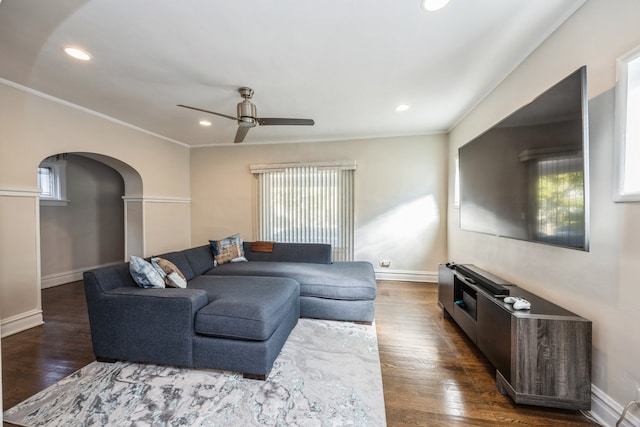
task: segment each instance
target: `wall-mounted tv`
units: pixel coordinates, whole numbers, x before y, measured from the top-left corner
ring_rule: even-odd
[[[588,185],[588,126],[586,84],[586,67],[583,66],[529,103],[459,149],[460,226],[464,230],[588,251],[589,246]]]

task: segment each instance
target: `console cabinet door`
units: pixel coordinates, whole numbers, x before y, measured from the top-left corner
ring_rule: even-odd
[[[445,265],[440,263],[439,267],[438,286],[438,300],[440,304],[446,311],[449,315],[453,315],[454,309],[454,272]]]
[[[509,381],[515,392],[516,403],[536,404],[571,409],[590,409],[591,399],[591,323],[581,318],[547,318],[515,317],[515,359],[513,363],[513,375]]]
[[[511,375],[511,337],[512,329],[511,324],[512,318],[511,313],[483,294],[478,293],[477,298],[477,346],[492,364],[503,376],[508,381],[510,381]]]

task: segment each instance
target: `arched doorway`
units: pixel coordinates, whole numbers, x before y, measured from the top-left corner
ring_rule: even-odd
[[[124,213],[123,198],[125,194],[123,177],[119,172],[102,162],[85,156],[72,153],[67,153],[49,157],[43,161],[38,169],[39,187],[45,189],[40,198],[40,233],[41,289],[81,280],[83,271],[123,261],[125,249],[124,238]]]
[[[143,234],[144,226],[144,222],[142,202],[143,186],[142,179],[139,173],[132,167],[126,163],[118,159],[97,153],[81,152],[66,153],[66,154],[78,156],[96,161],[116,171],[122,178],[124,185],[124,192],[122,198],[124,205],[123,209],[124,219],[124,253],[123,259],[128,259],[130,255],[137,255],[142,256],[144,253],[144,238]]]
[[[124,183],[124,258],[128,259],[130,255],[135,255],[142,256],[144,253],[144,218],[143,201],[142,197],[143,193],[143,184],[141,176],[133,167],[118,159],[100,154],[83,152],[76,152],[75,154],[83,156],[100,162],[110,167],[115,170],[122,176]]]

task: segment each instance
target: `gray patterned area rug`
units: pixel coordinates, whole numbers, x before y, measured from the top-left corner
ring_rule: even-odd
[[[276,360],[267,381],[249,380],[235,373],[197,370],[119,362],[113,364],[94,362],[5,412],[4,421],[23,426],[301,426],[386,426],[381,374],[375,326],[321,320],[301,319]]]

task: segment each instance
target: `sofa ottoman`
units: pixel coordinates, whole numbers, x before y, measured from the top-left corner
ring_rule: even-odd
[[[293,312],[297,312],[296,308],[299,304],[299,284],[295,280],[282,278],[236,277],[232,276],[222,277],[198,276],[189,282],[189,288],[205,290],[210,303],[196,312],[194,329],[197,334],[207,336],[259,341],[268,339],[287,316]]]
[[[233,276],[221,277],[199,276],[189,281],[189,288],[205,290],[209,303],[196,313],[194,322],[193,357],[193,366],[197,368],[211,368],[243,372],[245,378],[265,379],[286,340],[300,318],[299,284],[295,280],[284,278],[237,277]]]

